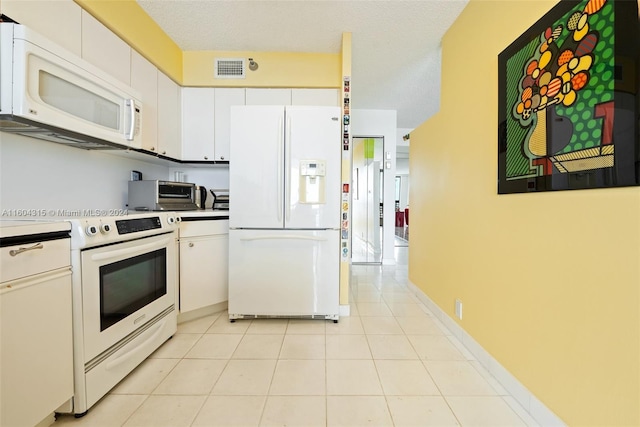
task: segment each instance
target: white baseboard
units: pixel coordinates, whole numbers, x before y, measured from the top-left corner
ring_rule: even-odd
[[[228,302],[226,301],[224,302],[204,307],[185,313],[179,313],[177,319],[178,324],[189,321],[197,319],[205,316],[218,313],[226,310],[227,308]]]
[[[340,305],[339,308],[339,316],[342,317],[346,317],[350,316],[350,305],[348,304],[344,305]]]
[[[416,296],[435,316],[461,345],[463,353],[468,353],[493,376],[498,383],[509,393],[536,422],[545,427],[566,426],[563,421],[537,398],[494,358],[454,320],[446,313],[415,285],[409,281],[408,284],[409,288]]]
[[[52,426],[55,422],[56,421],[54,412],[49,415],[35,426],[33,427],[47,427]]]

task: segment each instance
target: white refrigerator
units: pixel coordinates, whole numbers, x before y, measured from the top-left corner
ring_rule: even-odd
[[[231,134],[229,170],[230,175],[229,194],[229,293],[228,310],[230,320],[248,317],[290,317],[331,319],[337,322],[339,315],[339,274],[341,187],[341,115],[339,107],[277,106],[231,106]]]

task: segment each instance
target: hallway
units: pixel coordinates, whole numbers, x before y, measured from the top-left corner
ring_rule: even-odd
[[[341,318],[337,324],[320,320],[278,319],[241,320],[230,324],[225,312],[180,324],[176,335],[116,387],[80,420],[64,414],[54,425],[87,426],[338,426],[532,426],[537,425],[505,391],[409,291],[407,266],[408,250],[407,246],[395,248],[396,265],[356,265],[352,267],[351,316]]]

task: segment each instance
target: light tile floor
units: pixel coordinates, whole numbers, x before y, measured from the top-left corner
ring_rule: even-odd
[[[351,316],[341,318],[338,324],[320,320],[255,319],[229,323],[226,312],[180,324],[176,335],[159,349],[90,410],[85,417],[77,419],[69,415],[60,415],[53,426],[171,426],[457,426],[536,426],[535,422],[482,367],[407,288],[407,248],[397,247],[395,266],[352,266]]]

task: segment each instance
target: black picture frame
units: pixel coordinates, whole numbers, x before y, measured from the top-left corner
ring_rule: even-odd
[[[616,187],[640,185],[640,95],[640,29],[637,0],[563,0],[540,19],[498,55],[498,194]]]

